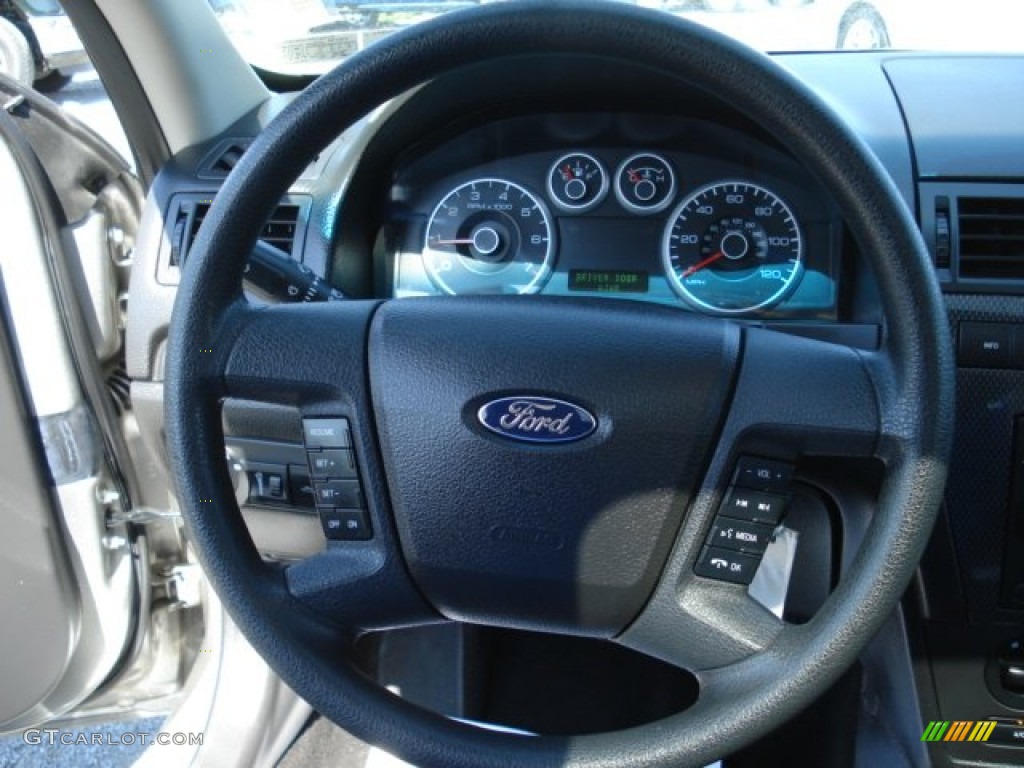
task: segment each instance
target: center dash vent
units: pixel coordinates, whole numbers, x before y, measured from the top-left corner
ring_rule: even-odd
[[[1024,198],[974,197],[959,197],[957,201],[959,233],[959,275],[964,278],[998,279],[1003,280],[1011,279],[1024,280]]]
[[[183,203],[178,209],[173,229],[170,265],[176,267],[181,266],[187,258],[189,251],[210,208],[210,202]],[[300,206],[295,204],[282,204],[276,208],[261,230],[260,239],[291,255],[293,252],[300,215]]]

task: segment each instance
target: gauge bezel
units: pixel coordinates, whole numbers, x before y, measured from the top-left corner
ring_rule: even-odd
[[[579,213],[589,211],[601,204],[605,199],[608,193],[610,185],[607,168],[600,160],[590,153],[581,151],[572,151],[562,155],[550,165],[546,180],[546,190],[549,198],[556,207],[568,212]],[[599,191],[593,199],[581,205],[574,205],[561,200],[555,192],[552,182],[553,173],[564,161],[576,157],[582,157],[593,163],[598,169],[600,173],[601,183]]]
[[[803,272],[805,256],[805,239],[803,230],[798,219],[789,203],[777,193],[765,185],[743,179],[723,179],[708,183],[687,194],[672,211],[665,224],[661,246],[661,257],[665,275],[674,292],[694,309],[709,314],[733,316],[745,315],[775,306],[786,299],[799,282]],[[740,308],[725,308],[713,306],[695,296],[683,283],[676,273],[670,252],[670,246],[673,229],[680,216],[689,205],[712,189],[734,185],[756,189],[775,199],[792,221],[792,225],[798,236],[798,246],[796,262],[791,273],[778,291],[759,303]]]
[[[426,221],[423,232],[423,238],[420,258],[425,272],[431,283],[448,295],[488,295],[488,292],[470,293],[456,291],[442,278],[436,269],[431,266],[428,257],[429,253],[449,253],[436,250],[430,246],[431,227],[439,212],[452,195],[466,188],[481,184],[500,184],[516,190],[531,201],[539,211],[547,232],[547,245],[543,260],[532,278],[517,295],[524,295],[538,293],[550,278],[552,274],[556,251],[557,235],[551,214],[540,195],[513,181],[497,177],[481,177],[456,184],[441,195]],[[469,271],[481,274],[474,266],[466,263],[466,258],[461,254],[453,253],[465,267]]]
[[[614,187],[615,195],[621,206],[631,213],[643,215],[653,215],[666,209],[672,204],[678,191],[675,170],[672,164],[665,156],[655,152],[647,151],[642,151],[630,155],[620,162],[615,170]],[[621,177],[623,172],[632,161],[643,157],[653,158],[665,166],[669,179],[669,189],[663,200],[651,206],[644,206],[638,205],[627,198],[621,187]]]

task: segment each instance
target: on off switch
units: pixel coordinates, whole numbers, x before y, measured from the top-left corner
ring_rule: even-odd
[[[332,540],[366,540],[371,538],[372,533],[366,511],[361,509],[325,509],[320,512],[322,526],[326,537]]]

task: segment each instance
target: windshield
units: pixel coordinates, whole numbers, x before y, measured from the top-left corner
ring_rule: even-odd
[[[767,52],[878,49],[887,48],[945,51],[1020,51],[1024,37],[1024,2],[1017,0],[753,0],[625,0],[639,5],[696,21]],[[296,74],[323,73],[345,57],[396,30],[448,12],[470,7],[489,0],[209,0],[225,31],[249,62],[267,70]]]

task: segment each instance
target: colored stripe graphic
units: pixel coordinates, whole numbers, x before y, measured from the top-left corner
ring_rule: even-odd
[[[961,741],[963,737],[963,734],[969,724],[968,722],[962,721],[954,721],[944,740],[945,741]]]
[[[989,739],[997,723],[995,721],[982,721],[977,724],[969,739],[970,741],[985,742]]]
[[[987,742],[997,725],[996,721],[930,721],[922,734],[921,741],[930,742],[936,741],[959,742],[965,741],[982,742]]]

